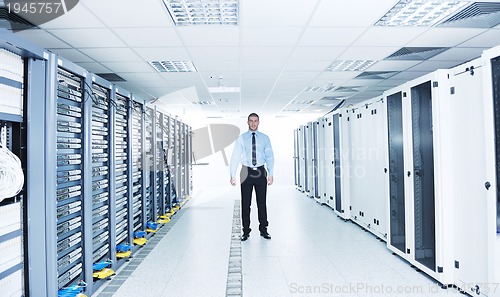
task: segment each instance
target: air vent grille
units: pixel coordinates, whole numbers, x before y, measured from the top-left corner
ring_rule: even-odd
[[[125,79],[115,73],[98,73],[95,75],[97,75],[110,82],[122,82],[126,81]]]
[[[492,28],[500,24],[500,3],[480,2],[472,3],[472,4],[449,18],[442,22],[439,26],[449,27],[472,28]]]
[[[387,60],[426,60],[434,56],[447,50],[449,48],[443,47],[404,47],[384,59]]]

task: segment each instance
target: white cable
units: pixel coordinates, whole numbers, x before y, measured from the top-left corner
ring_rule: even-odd
[[[11,152],[8,148],[4,146],[0,143],[0,202],[7,198],[13,197],[19,193],[22,189],[24,184],[24,176],[21,164],[21,162],[18,157]]]

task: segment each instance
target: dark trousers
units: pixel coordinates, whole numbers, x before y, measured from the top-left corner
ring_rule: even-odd
[[[240,173],[241,187],[241,195],[242,221],[243,233],[250,233],[251,230],[250,225],[250,217],[252,194],[253,189],[255,188],[258,212],[259,225],[259,229],[261,232],[267,230],[268,223],[267,218],[266,200],[267,186],[267,172],[263,165],[255,170],[244,165]]]

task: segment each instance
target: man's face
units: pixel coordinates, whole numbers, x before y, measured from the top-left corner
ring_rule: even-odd
[[[250,130],[252,131],[256,131],[258,127],[259,123],[259,118],[254,116],[250,116],[247,122]]]

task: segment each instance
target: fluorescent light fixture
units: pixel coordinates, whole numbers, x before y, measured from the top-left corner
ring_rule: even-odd
[[[152,61],[148,63],[159,72],[197,72],[197,71],[194,65],[191,61]]]
[[[233,87],[220,86],[216,87],[209,87],[207,88],[210,93],[239,93],[240,91],[240,87]]]
[[[465,1],[436,1],[414,0],[401,0],[374,25],[379,26],[403,26],[426,27],[434,26],[461,8],[470,3]]]
[[[238,17],[239,5],[238,0],[162,0],[174,22],[177,26],[196,25],[238,25]]]
[[[369,60],[335,60],[337,61],[333,61],[331,65],[326,68],[325,71],[363,71],[375,63],[377,61]]]

